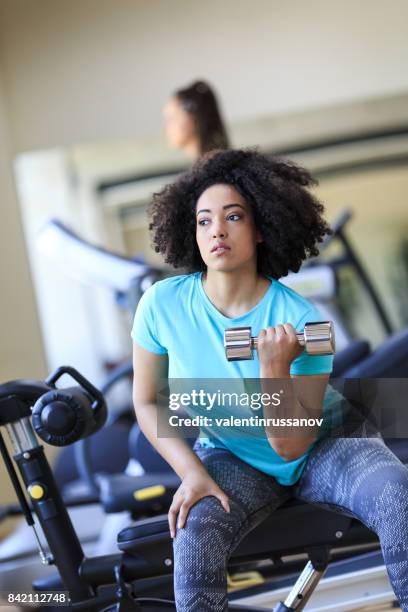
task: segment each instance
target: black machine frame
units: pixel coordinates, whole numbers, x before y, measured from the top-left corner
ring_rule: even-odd
[[[14,459],[31,500],[29,505],[4,441],[0,433],[0,452],[28,523],[34,527],[33,510],[37,517],[49,546],[50,554],[44,553],[40,544],[40,555],[43,563],[56,565],[58,576],[37,581],[35,588],[40,592],[69,591],[71,609],[92,612],[114,610],[125,612],[136,610],[151,612],[162,610],[175,610],[173,600],[160,597],[146,596],[146,592],[167,592],[162,588],[173,569],[172,547],[166,515],[143,520],[119,533],[118,544],[121,553],[91,558],[86,558],[65,506],[42,446],[38,443],[35,433],[39,431],[39,425],[32,422],[33,408],[55,389],[55,384],[63,374],[68,374],[79,383],[78,387],[58,391],[58,402],[51,394],[47,414],[54,412],[58,418],[48,418],[47,423],[66,429],[66,421],[60,418],[61,410],[65,415],[64,396],[68,403],[73,399],[91,406],[91,410],[77,411],[77,416],[84,414],[95,423],[94,428],[84,428],[85,435],[89,435],[104,424],[106,417],[106,406],[100,393],[74,369],[65,367],[59,369],[45,381],[14,381],[0,386],[0,425],[6,428],[14,448]],[[365,544],[368,550],[379,546],[375,536],[352,518],[297,502],[289,502],[282,510],[275,513],[267,525],[255,530],[238,547],[231,560],[232,567],[259,559],[273,559],[279,569],[281,556],[301,553],[307,556],[306,565],[286,600],[278,605],[274,612],[290,612],[303,609],[325,571],[332,551],[340,553],[354,543]],[[258,608],[231,604],[230,609],[257,612]],[[283,527],[289,518],[298,528],[291,534]],[[32,495],[33,487],[40,487],[42,495]],[[52,439],[53,444],[57,438],[60,446],[64,444],[64,435]],[[271,538],[264,538],[269,531]]]

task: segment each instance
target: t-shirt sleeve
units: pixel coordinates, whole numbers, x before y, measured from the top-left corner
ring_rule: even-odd
[[[333,355],[317,355],[311,356],[305,351],[292,362],[290,370],[291,375],[303,375],[326,374],[330,374],[333,366]],[[324,320],[318,309],[312,305],[310,309],[305,313],[295,327],[297,331],[302,331],[306,322],[311,322],[320,321]]]
[[[139,302],[135,314],[131,335],[133,341],[149,351],[158,354],[167,354],[167,349],[161,344],[157,328],[157,319],[159,315],[159,311],[156,305],[156,291],[155,284],[144,293]]]

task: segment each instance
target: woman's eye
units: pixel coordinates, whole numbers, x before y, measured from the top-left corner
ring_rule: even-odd
[[[201,219],[198,221],[198,225],[204,226],[208,224],[209,222],[209,220],[207,219]]]
[[[235,221],[241,219],[241,216],[238,214],[232,214],[227,217],[228,221],[229,220]]]

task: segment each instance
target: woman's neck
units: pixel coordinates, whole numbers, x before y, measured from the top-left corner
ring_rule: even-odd
[[[267,278],[257,275],[252,272],[237,271],[231,272],[225,272],[210,270],[203,276],[203,286],[206,294],[215,307],[225,316],[231,318],[235,318],[243,315],[256,306],[263,297],[270,286],[270,282]]]
[[[194,139],[192,139],[184,145],[183,150],[192,158],[193,162],[194,162],[199,159],[199,158],[201,154],[200,144],[198,140]]]

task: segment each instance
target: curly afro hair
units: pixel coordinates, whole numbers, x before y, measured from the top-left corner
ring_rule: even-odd
[[[287,160],[263,155],[252,149],[238,150],[219,150],[209,153],[198,160],[190,171],[183,174],[173,183],[166,186],[160,193],[154,194],[149,213],[151,221],[149,229],[153,231],[153,244],[155,251],[162,254],[166,262],[176,268],[182,268],[188,272],[205,271],[206,266],[201,257],[196,241],[196,203],[201,194],[209,187],[215,184],[227,184],[233,186],[251,206],[256,226],[264,239],[257,247],[257,272],[277,279],[287,275],[289,271],[297,272],[307,256],[316,256],[319,252],[316,244],[322,241],[325,234],[330,234],[331,230],[322,216],[325,207],[305,188],[317,184],[308,171]]]

